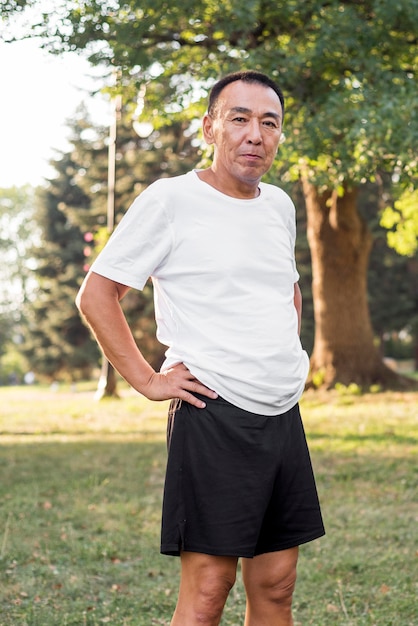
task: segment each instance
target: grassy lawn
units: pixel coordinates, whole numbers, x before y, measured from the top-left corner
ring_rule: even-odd
[[[98,626],[102,624],[139,626],[168,625],[176,599],[179,559],[159,555],[160,510],[166,453],[164,428],[167,403],[152,404],[124,388],[122,400],[93,401],[93,387],[76,389],[0,388],[0,626]],[[418,392],[354,396],[342,394],[306,394],[301,404],[321,498],[327,531],[326,537],[301,548],[298,584],[294,602],[295,623],[300,626],[418,626],[418,530]],[[245,597],[239,581],[228,599],[222,626],[242,625]]]

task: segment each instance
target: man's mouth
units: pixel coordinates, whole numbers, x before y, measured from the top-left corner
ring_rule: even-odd
[[[244,153],[242,156],[247,159],[250,160],[256,160],[261,159],[261,156],[259,154],[249,153]]]

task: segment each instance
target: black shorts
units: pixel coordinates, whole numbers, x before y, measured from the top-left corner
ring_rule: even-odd
[[[168,426],[168,457],[163,506],[161,545],[161,553],[178,556],[182,550],[222,556],[252,557],[259,554],[291,548],[318,538],[325,533],[310,458],[298,405],[278,416],[263,416],[240,409],[221,398],[214,400],[204,398],[207,408],[199,409],[185,402],[173,400],[170,406]]]

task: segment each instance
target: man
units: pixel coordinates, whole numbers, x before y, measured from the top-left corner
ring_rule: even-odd
[[[291,608],[299,545],[322,536],[324,532],[313,475],[298,408],[309,365],[299,339],[302,301],[294,258],[295,212],[290,198],[279,188],[259,182],[275,159],[282,130],[284,103],[280,88],[264,74],[250,71],[227,75],[213,87],[203,125],[204,139],[215,148],[211,167],[154,183],[136,199],[91,269],[78,295],[77,304],[93,331],[106,356],[130,385],[151,400],[172,399],[169,415],[169,447],[163,510],[161,553],[181,556],[181,582],[171,626],[218,626],[228,594],[235,581],[238,558],[242,558],[242,574],[247,596],[245,626],[292,626]],[[119,304],[129,288],[142,289],[149,276],[153,278],[158,338],[168,348],[161,372],[155,372],[138,350]]]

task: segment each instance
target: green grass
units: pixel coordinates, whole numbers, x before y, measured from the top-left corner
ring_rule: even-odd
[[[123,400],[94,401],[92,388],[82,387],[75,391],[62,387],[58,391],[36,388],[0,388],[0,626],[98,626],[102,624],[139,626],[168,625],[176,600],[179,560],[159,555],[160,510],[166,454],[164,429],[167,403],[152,404],[123,388]],[[306,393],[301,405],[312,456],[328,535],[301,548],[298,583],[294,601],[295,623],[301,626],[418,626],[417,528],[418,518],[418,393],[359,395]],[[240,626],[246,600],[240,580],[232,591],[225,610],[222,626]]]

